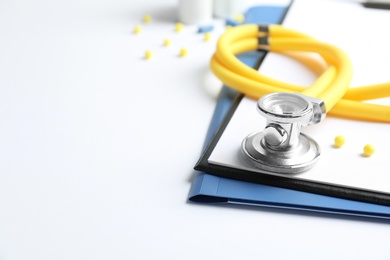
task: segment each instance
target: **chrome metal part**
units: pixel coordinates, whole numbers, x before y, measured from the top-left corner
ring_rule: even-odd
[[[263,96],[257,103],[257,109],[259,113],[267,119],[265,130],[254,133],[245,138],[242,144],[243,155],[252,166],[266,171],[278,173],[293,174],[305,171],[312,167],[320,155],[320,147],[313,139],[308,136],[301,133],[301,127],[318,123],[326,116],[324,102],[321,100],[294,93],[273,93]]]

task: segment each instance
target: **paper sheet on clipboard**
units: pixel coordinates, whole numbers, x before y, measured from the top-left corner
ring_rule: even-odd
[[[390,41],[384,33],[387,24],[390,24],[390,11],[384,10],[368,9],[358,4],[349,2],[299,0],[295,1],[286,18],[283,25],[306,33],[323,41],[337,45],[345,51],[350,57],[354,66],[354,74],[352,86],[368,85],[390,81],[390,76],[387,71],[390,66],[390,52],[388,48]],[[390,139],[387,134],[390,129],[388,124],[362,122],[333,118],[328,118],[318,125],[305,128],[303,131],[318,141],[322,148],[322,155],[316,166],[311,170],[293,178],[343,187],[347,187],[390,194],[390,176],[387,163],[390,157],[386,150],[390,145]],[[242,139],[249,134],[264,128],[265,122],[257,113],[255,107],[255,101],[243,98],[217,144],[208,159],[208,163],[236,169],[254,170],[241,163],[238,155]],[[265,74],[278,79],[298,84],[308,85],[315,79],[315,75],[300,65],[279,55],[270,53],[262,64],[260,71]],[[368,143],[372,143],[376,148],[376,152],[370,159],[362,156],[363,146]],[[346,137],[347,142],[341,149],[336,149],[332,146],[334,137],[341,134]],[[390,99],[375,101],[390,105]]]

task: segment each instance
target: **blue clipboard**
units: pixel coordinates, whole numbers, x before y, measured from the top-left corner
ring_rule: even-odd
[[[199,172],[194,177],[188,199],[193,202],[221,204],[226,204],[247,205],[289,209],[337,214],[342,215],[371,217],[375,218],[390,219],[390,207],[374,204],[344,199],[315,194],[294,190],[223,178],[205,173]],[[229,112],[231,106],[238,93],[224,85],[219,96],[212,120],[209,127],[205,142],[205,148],[210,143],[213,136],[217,131],[220,126],[224,124],[224,118]],[[284,7],[270,6],[260,6],[249,9],[245,16],[247,23],[280,23],[288,9]],[[239,59],[247,65],[255,68],[258,67],[266,53],[254,51],[239,55]]]

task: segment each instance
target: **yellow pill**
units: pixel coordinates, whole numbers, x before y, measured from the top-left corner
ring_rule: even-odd
[[[163,45],[166,46],[170,46],[171,42],[170,39],[165,39]]]
[[[374,145],[368,144],[364,146],[363,153],[364,156],[368,157],[374,154],[375,150],[376,149],[372,146]]]
[[[182,57],[186,56],[188,53],[187,49],[186,48],[182,48],[180,51],[179,55]]]
[[[134,31],[132,31],[136,34],[138,34],[142,32],[142,27],[138,25],[134,27]]]
[[[211,38],[211,34],[208,32],[204,34],[204,39],[205,41],[209,41]]]
[[[175,31],[178,32],[182,31],[184,27],[185,26],[181,23],[176,23],[175,27]]]
[[[150,59],[154,56],[153,55],[152,51],[149,50],[145,52],[145,59]]]
[[[143,22],[147,23],[151,22],[151,16],[149,15],[145,15],[143,18]]]
[[[244,22],[245,18],[246,17],[242,14],[240,14],[236,16],[235,19],[237,22],[242,23]]]
[[[342,147],[345,143],[345,139],[344,137],[340,135],[341,136],[336,136],[334,140],[334,146],[338,148]]]

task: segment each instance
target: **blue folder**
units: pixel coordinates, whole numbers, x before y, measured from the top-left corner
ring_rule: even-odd
[[[390,207],[386,206],[344,199],[315,194],[294,190],[223,178],[201,172],[197,172],[193,180],[188,199],[193,202],[221,204],[231,204],[259,206],[329,213],[343,215],[371,217],[375,218],[390,219]],[[219,126],[223,124],[225,115],[227,114],[232,104],[234,99],[239,93],[223,85],[205,141],[205,148],[211,141],[213,136],[217,131]],[[273,6],[260,6],[249,9],[245,16],[246,23],[281,23],[288,8]],[[266,53],[257,51],[253,51],[239,55],[239,59],[247,65],[255,68],[259,66]]]

